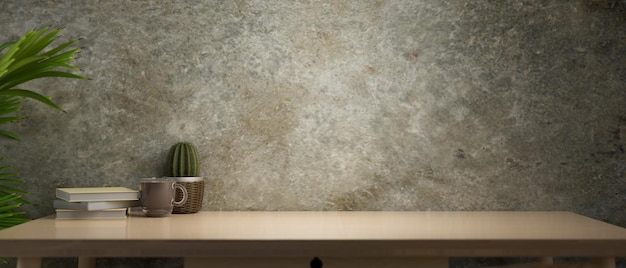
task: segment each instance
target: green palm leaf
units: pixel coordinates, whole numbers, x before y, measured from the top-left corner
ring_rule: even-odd
[[[42,95],[32,91],[20,89],[11,89],[13,90],[0,91],[0,94],[2,94],[6,96],[12,96],[28,98],[34,99],[46,104],[57,109],[61,111],[63,111],[63,109],[55,103],[48,97]]]
[[[38,31],[31,31],[34,32],[30,35],[27,35],[28,37],[26,41],[24,42],[23,47],[18,53],[17,57],[23,55],[27,56],[36,54],[40,52],[48,46],[57,39],[57,34],[61,31],[61,27],[52,31],[43,37],[42,36],[48,31],[49,27],[46,27]]]
[[[33,30],[29,32],[17,42],[10,42],[0,45],[0,51],[6,48],[10,48],[0,59],[0,95],[20,96],[37,100],[56,109],[63,110],[49,98],[28,90],[23,90],[19,93],[12,92],[16,86],[35,79],[47,77],[57,77],[77,79],[88,79],[82,76],[63,71],[54,71],[60,68],[72,70],[80,70],[70,64],[79,52],[81,48],[76,48],[65,51],[68,48],[76,43],[78,39],[71,40],[60,45],[52,48],[46,52],[43,51],[56,40],[61,28],[48,32],[49,26],[39,30]],[[33,93],[24,94],[24,91],[29,91]]]
[[[53,77],[60,77],[81,79],[84,77],[70,73],[57,71],[50,71],[34,70],[31,72],[25,72],[21,73],[16,77],[9,77],[12,79],[6,81],[2,81],[2,77],[0,77],[0,95],[9,94],[4,90],[8,90],[16,86],[21,84],[38,78]]]
[[[8,43],[0,44],[0,52],[6,48],[13,45],[16,42],[6,42]]]

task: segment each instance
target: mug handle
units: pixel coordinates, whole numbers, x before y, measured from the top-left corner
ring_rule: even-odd
[[[175,186],[175,188],[179,189],[182,191],[183,195],[182,199],[178,201],[174,200],[173,203],[174,206],[181,206],[187,201],[188,197],[188,193],[186,189],[183,185],[176,183]]]

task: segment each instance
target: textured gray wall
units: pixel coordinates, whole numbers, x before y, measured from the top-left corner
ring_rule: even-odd
[[[62,114],[31,100],[22,113],[30,118],[10,128],[22,136],[23,142],[0,139],[0,151],[25,179],[33,201],[40,205],[25,208],[31,218],[51,214],[55,187],[117,185],[137,188],[140,177],[162,176],[167,150],[175,141],[191,141],[198,146],[207,183],[204,210],[569,210],[626,227],[626,2],[617,0],[545,1],[437,1],[130,1],[110,0],[60,1],[4,0],[0,2],[0,42],[16,39],[28,30],[46,25],[64,26],[64,39],[81,37],[84,49],[76,63],[92,81],[49,80],[30,83],[30,87],[51,96],[68,111]]]

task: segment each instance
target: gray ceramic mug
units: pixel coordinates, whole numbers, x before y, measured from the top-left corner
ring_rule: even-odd
[[[188,200],[188,194],[186,189],[182,184],[177,184],[175,180],[168,178],[141,178],[140,197],[140,201],[143,213],[149,217],[166,217],[171,214],[174,206],[181,206]],[[176,189],[180,189],[183,194],[181,200],[175,200],[176,194]]]

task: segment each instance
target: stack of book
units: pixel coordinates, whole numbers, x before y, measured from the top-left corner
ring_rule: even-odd
[[[126,218],[128,208],[131,207],[139,206],[139,191],[123,187],[84,187],[82,188],[56,188],[56,197],[52,206],[55,208],[57,219],[97,219]]]

